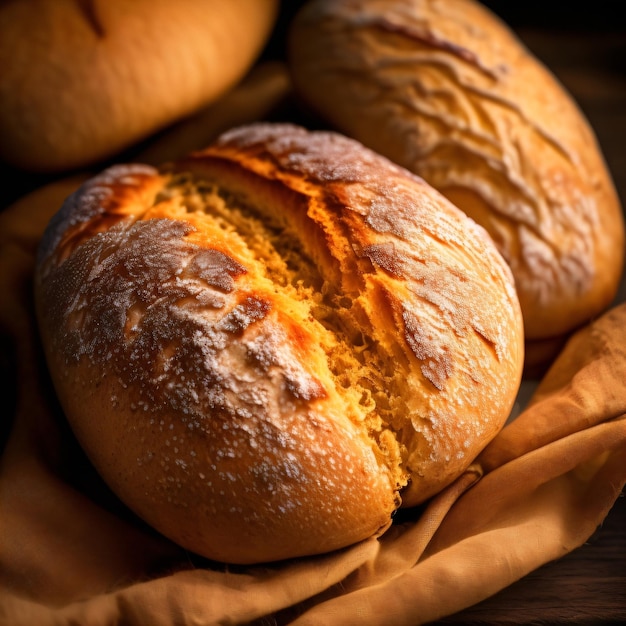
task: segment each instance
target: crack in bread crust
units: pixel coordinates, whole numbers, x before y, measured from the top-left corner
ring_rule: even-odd
[[[333,549],[385,529],[402,493],[405,505],[420,503],[455,478],[504,422],[515,398],[522,362],[521,316],[508,269],[483,231],[419,179],[344,137],[283,125],[256,125],[225,134],[213,147],[161,170],[111,170],[83,188],[53,224],[42,247],[38,273],[38,309],[48,354],[63,403],[83,445],[120,494],[156,527],[173,532],[177,541],[213,557],[245,562],[253,550],[259,560]],[[198,516],[171,530],[172,507],[196,507]],[[225,556],[232,528],[240,528],[250,539]],[[81,405],[89,391],[95,393],[89,422]],[[283,537],[283,545],[260,548],[272,534]],[[202,528],[207,515],[211,534]]]

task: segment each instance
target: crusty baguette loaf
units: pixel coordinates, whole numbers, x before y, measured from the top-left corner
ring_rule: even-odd
[[[622,270],[624,251],[624,222],[620,204],[593,132],[580,110],[547,68],[527,50],[508,27],[481,4],[472,0],[311,0],[292,23],[290,35],[290,65],[294,85],[303,101],[333,126],[421,176],[487,229],[513,271],[525,321],[526,338],[536,340],[561,336],[605,309],[615,296]]]
[[[11,165],[33,171],[58,172],[87,166],[113,156],[120,151],[216,99],[242,78],[260,52],[275,22],[278,0],[139,0],[76,1],[70,0],[25,0],[0,4],[0,138],[0,158]]]
[[[282,124],[257,124],[230,130],[208,148],[161,169],[145,165],[114,166],[81,186],[52,220],[41,243],[36,280],[36,304],[44,348],[60,401],[78,438],[102,476],[125,502],[157,529],[185,547],[213,559],[239,563],[262,562],[337,549],[384,530],[401,499],[406,507],[422,502],[455,479],[503,425],[513,405],[521,376],[524,343],[521,314],[510,271],[485,232],[422,180],[344,136]]]

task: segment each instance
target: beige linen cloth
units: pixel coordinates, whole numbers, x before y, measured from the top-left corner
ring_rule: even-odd
[[[4,353],[2,377],[9,383],[9,394],[3,400],[3,433],[7,440],[0,463],[0,624],[14,626],[197,625],[241,623],[315,625],[417,625],[451,614],[490,596],[546,562],[560,557],[584,543],[602,522],[626,483],[626,304],[618,306],[573,337],[538,388],[528,408],[502,431],[461,478],[419,511],[400,513],[387,533],[333,554],[259,567],[229,567],[207,562],[178,548],[143,525],[109,493],[80,451],[57,405],[40,352],[31,299],[31,279],[37,243],[46,222],[76,181],[69,181],[0,214],[0,337]]]

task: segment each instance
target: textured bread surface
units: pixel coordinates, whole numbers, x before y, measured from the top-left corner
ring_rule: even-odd
[[[294,85],[303,100],[334,127],[423,177],[488,231],[514,274],[529,339],[551,338],[566,333],[605,309],[615,296],[621,276],[624,252],[624,224],[620,203],[593,132],[580,110],[551,73],[527,50],[508,27],[478,2],[471,0],[311,0],[293,22],[290,37],[290,64]]]
[[[14,166],[33,171],[57,172],[84,167],[111,157],[155,132],[215,100],[241,79],[256,59],[268,37],[277,15],[278,0],[151,0],[25,0],[0,4],[0,137],[0,158]]]
[[[143,165],[118,165],[90,180],[71,196],[52,220],[41,243],[36,280],[36,303],[44,347],[60,401],[78,438],[102,476],[130,507],[164,534],[189,549],[213,559],[236,563],[262,562],[335,550],[385,530],[398,505],[412,506],[432,496],[462,472],[506,421],[518,390],[523,359],[522,318],[510,271],[485,232],[422,180],[346,137],[284,124],[257,124],[228,131],[208,148],[161,169]]]

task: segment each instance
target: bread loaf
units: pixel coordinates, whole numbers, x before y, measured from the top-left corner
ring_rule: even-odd
[[[624,251],[624,222],[621,207],[594,133],[574,101],[550,72],[495,15],[475,0],[310,0],[291,25],[289,55],[292,79],[301,99],[330,125],[423,177],[487,230],[513,271],[524,317],[526,337],[531,340],[553,339],[567,333],[606,308],[615,296],[622,270]]]
[[[407,507],[424,501],[455,479],[502,426],[512,408],[520,380],[523,355],[522,319],[510,271],[485,232],[422,180],[344,136],[283,124],[256,124],[231,130],[206,149],[163,168],[141,165],[114,166],[84,184],[53,218],[41,242],[36,275],[36,303],[43,344],[58,396],[76,435],[97,469],[119,497],[156,529],[188,549],[213,559],[234,563],[262,562],[334,550],[384,531],[400,501]]]
[[[111,157],[153,133],[215,100],[241,79],[257,57],[268,37],[276,18],[278,0],[132,0],[110,0],[106,2],[62,0],[24,0],[0,4],[0,137],[0,158],[13,166],[37,172],[59,172],[87,166]]]

